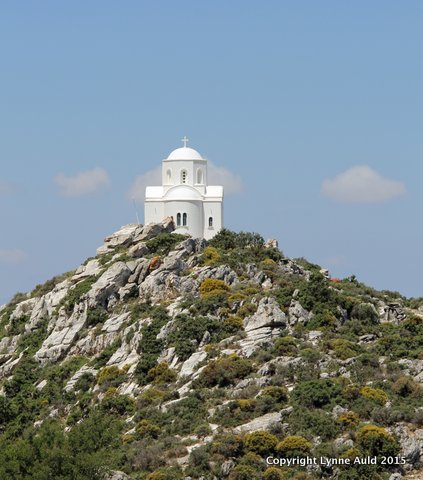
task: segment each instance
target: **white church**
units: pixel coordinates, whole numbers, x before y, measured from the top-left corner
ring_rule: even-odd
[[[169,156],[162,161],[162,186],[146,186],[145,201],[145,224],[161,222],[164,218],[171,216],[174,220],[176,233],[187,234],[195,238],[201,238],[210,239],[223,228],[223,186],[208,186],[207,169],[207,160],[200,155],[197,151],[187,146],[188,140],[185,136],[182,140],[184,146],[171,152]]]

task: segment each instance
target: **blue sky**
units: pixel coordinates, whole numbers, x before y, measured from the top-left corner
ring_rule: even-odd
[[[225,222],[228,229],[257,231],[267,238],[277,238],[284,253],[293,257],[303,256],[330,269],[333,276],[354,275],[376,288],[397,290],[408,296],[423,296],[421,279],[423,227],[421,220],[423,159],[423,59],[421,52],[423,37],[423,2],[413,1],[207,1],[117,1],[85,2],[2,2],[0,13],[0,303],[61,272],[75,268],[101,244],[103,237],[136,218],[129,192],[137,179],[141,184],[186,134],[191,146],[227,172],[226,184],[239,192],[225,198]]]

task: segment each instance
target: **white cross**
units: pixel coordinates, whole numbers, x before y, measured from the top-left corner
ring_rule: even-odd
[[[184,144],[184,148],[188,147],[187,146],[187,144],[189,140],[185,135],[183,139],[181,139]]]

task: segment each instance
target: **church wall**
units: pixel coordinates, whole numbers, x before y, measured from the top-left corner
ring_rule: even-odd
[[[170,161],[163,161],[162,166],[162,181],[164,186],[166,190],[172,186],[181,184],[181,174],[182,170],[187,171],[186,184],[192,186],[194,181],[194,169],[192,161],[176,160]],[[172,172],[170,184],[168,180],[167,172],[169,170]]]
[[[164,212],[164,202],[153,202],[145,201],[144,206],[144,224],[153,223],[157,223],[162,221],[166,216]]]
[[[175,232],[183,234],[188,234],[196,238],[203,236],[203,209],[201,201],[169,201],[165,203],[165,216],[173,216],[176,228]],[[183,214],[187,213],[187,225],[178,227],[177,225],[177,214],[181,213],[181,224],[182,222]]]
[[[203,202],[203,214],[204,222],[203,237],[207,240],[211,239],[215,235],[223,228],[223,206],[221,202]],[[209,227],[209,222],[210,216],[213,220],[212,227]]]

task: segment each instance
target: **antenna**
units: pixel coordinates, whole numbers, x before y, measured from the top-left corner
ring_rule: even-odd
[[[133,203],[133,206],[135,211],[136,219],[138,226],[140,223],[137,209],[136,207],[135,198],[132,199]]]

